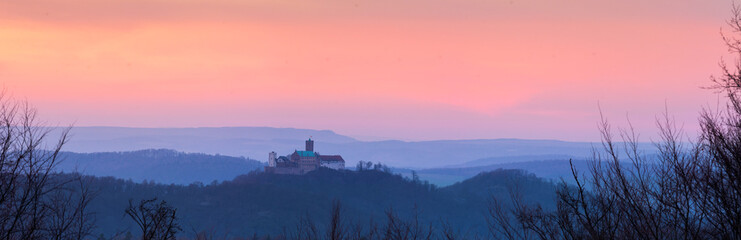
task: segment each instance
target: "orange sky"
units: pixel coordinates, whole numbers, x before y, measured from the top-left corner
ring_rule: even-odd
[[[597,141],[598,102],[608,117],[623,125],[626,114],[647,141],[655,135],[654,120],[666,106],[688,132],[695,132],[697,115],[702,106],[717,105],[717,96],[699,87],[709,85],[709,76],[718,72],[718,60],[727,53],[718,34],[730,12],[731,1],[683,0],[635,0],[613,1],[575,0],[302,0],[280,1],[258,0],[222,0],[216,1],[170,0],[141,1],[119,0],[0,0],[0,78],[8,91],[33,103],[51,124],[85,126],[182,127],[215,126],[263,126],[326,129],[366,139],[378,137],[411,140],[489,138],[543,138]]]

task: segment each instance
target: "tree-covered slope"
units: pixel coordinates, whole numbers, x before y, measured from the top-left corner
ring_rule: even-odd
[[[185,233],[204,230],[230,234],[230,236],[261,235],[276,235],[294,230],[300,218],[310,218],[320,226],[328,220],[332,201],[339,200],[343,206],[343,214],[349,221],[364,224],[370,221],[381,222],[385,219],[385,212],[391,210],[403,218],[410,218],[416,211],[421,221],[433,224],[448,222],[455,225],[456,229],[485,233],[484,213],[490,196],[509,197],[508,185],[515,182],[526,186],[521,190],[530,191],[524,196],[532,201],[545,199],[553,193],[554,187],[551,183],[539,180],[520,171],[493,171],[449,187],[439,189],[429,184],[380,171],[336,171],[328,169],[321,169],[302,176],[255,173],[240,176],[231,181],[209,185],[192,184],[188,186],[149,184],[142,184],[111,178],[94,178],[91,182],[99,193],[92,206],[98,214],[99,232],[109,235],[119,232],[136,231],[131,221],[123,216],[123,210],[131,198],[135,201],[156,197],[163,199],[177,208]]]

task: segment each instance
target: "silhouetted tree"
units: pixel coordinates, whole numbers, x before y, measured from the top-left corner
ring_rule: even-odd
[[[60,161],[59,152],[67,141],[68,129],[62,130],[60,138],[55,140],[47,139],[52,129],[44,126],[37,121],[37,111],[26,102],[22,102],[7,98],[4,93],[0,93],[0,239],[82,239],[88,236],[92,227],[92,219],[86,208],[93,195],[79,175],[62,175],[55,172],[56,168]]]
[[[331,219],[330,218],[329,228],[327,234],[327,239],[334,240],[339,240],[348,239],[347,232],[344,220],[342,217],[342,206],[340,200],[334,200],[332,204]]]
[[[152,198],[154,199],[142,200],[136,205],[133,204],[133,200],[129,200],[129,205],[125,212],[139,227],[142,232],[142,240],[166,240],[175,239],[175,235],[182,230],[180,226],[177,222],[177,209],[167,204],[164,200],[157,202],[157,198]]]
[[[495,237],[513,239],[741,239],[741,97],[741,58],[732,67],[721,63],[724,75],[712,78],[713,88],[726,95],[728,102],[724,109],[715,112],[707,109],[702,112],[700,121],[701,131],[699,139],[694,143],[684,140],[684,135],[667,113],[657,122],[661,139],[655,143],[659,155],[654,158],[647,157],[639,151],[637,134],[631,128],[618,130],[620,142],[616,142],[610,124],[603,118],[601,122],[602,148],[594,153],[589,170],[592,176],[584,179],[571,164],[575,184],[567,185],[564,181],[557,193],[557,207],[555,211],[545,211],[538,205],[529,205],[512,196],[513,216],[517,224],[502,209],[497,199],[489,210],[490,227]],[[729,22],[733,34],[741,34],[741,11],[734,5],[733,16]],[[732,53],[741,56],[741,41],[724,34],[723,38]]]

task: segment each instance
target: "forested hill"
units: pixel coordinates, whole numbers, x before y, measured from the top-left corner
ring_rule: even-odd
[[[92,186],[100,191],[91,206],[97,214],[98,232],[107,235],[131,231],[136,235],[137,231],[131,220],[124,217],[123,212],[130,198],[135,201],[157,197],[165,200],[178,210],[178,215],[186,235],[199,231],[226,233],[230,236],[277,235],[294,230],[300,218],[309,218],[320,226],[328,220],[333,200],[339,200],[343,206],[343,214],[348,220],[357,223],[384,222],[387,210],[391,210],[400,217],[408,219],[416,212],[422,222],[434,224],[449,223],[462,231],[486,235],[484,215],[490,195],[509,199],[508,186],[518,185],[527,201],[552,202],[555,185],[518,170],[498,170],[481,174],[469,180],[444,188],[439,188],[418,180],[405,178],[385,172],[372,170],[362,171],[338,171],[327,169],[321,169],[302,176],[268,174],[255,172],[218,184],[205,185],[193,184],[186,186],[175,185],[143,184],[112,178],[92,178]]]
[[[145,180],[168,184],[172,183],[179,184],[189,184],[197,181],[207,183],[218,181],[230,180],[237,176],[251,171],[260,169],[265,165],[261,162],[247,158],[205,154],[199,153],[186,153],[163,149],[149,149],[129,152],[79,153],[65,152],[61,153],[61,161],[58,169],[64,172],[70,172],[77,171],[83,174],[98,176],[113,176],[124,179],[130,179],[136,182],[141,182]]]

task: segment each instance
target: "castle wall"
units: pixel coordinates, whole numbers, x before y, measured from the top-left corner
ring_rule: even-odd
[[[333,169],[337,170],[341,170],[345,168],[344,163],[345,162],[333,161],[331,162],[321,162],[321,167],[324,167]]]

